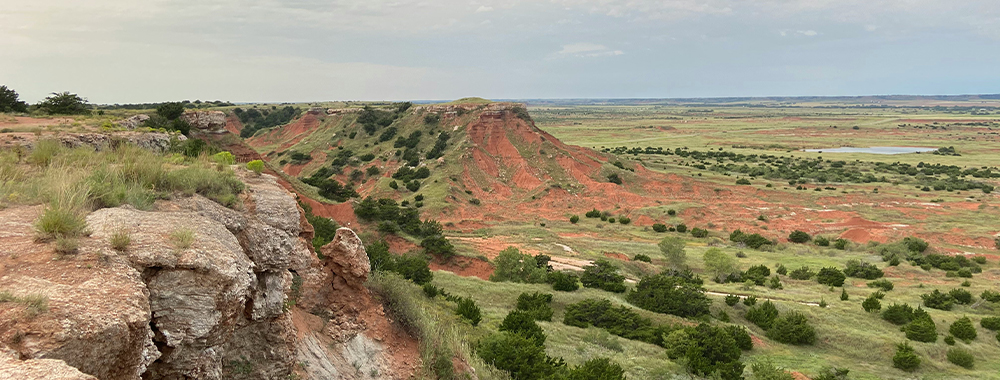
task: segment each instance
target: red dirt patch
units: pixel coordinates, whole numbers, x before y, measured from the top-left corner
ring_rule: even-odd
[[[626,255],[621,253],[613,252],[603,252],[603,256],[610,258],[625,261],[630,261],[629,257]]]
[[[452,258],[449,262],[444,263],[440,263],[436,260],[430,263],[430,269],[436,271],[447,271],[463,277],[476,277],[484,280],[488,280],[494,269],[490,263],[474,258],[461,256],[457,256]]]

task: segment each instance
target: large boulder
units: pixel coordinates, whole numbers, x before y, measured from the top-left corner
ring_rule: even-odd
[[[51,380],[99,380],[94,377],[81,372],[76,368],[72,367],[62,360],[50,359],[38,359],[18,360],[13,352],[0,352],[0,380],[40,379]]]
[[[226,116],[224,112],[220,111],[186,111],[180,118],[198,130],[208,133],[217,133],[215,134],[227,133],[226,127]]]

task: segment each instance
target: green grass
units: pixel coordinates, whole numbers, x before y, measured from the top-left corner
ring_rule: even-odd
[[[25,307],[25,314],[30,318],[32,318],[48,311],[48,299],[46,296],[39,294],[29,294],[22,296],[17,296],[8,291],[0,291],[0,304],[5,303],[14,303],[19,304]]]
[[[186,228],[180,228],[171,232],[168,239],[173,246],[178,249],[186,249],[190,248],[193,244],[196,238],[195,233],[193,230]]]
[[[131,244],[131,235],[128,230],[123,227],[119,227],[114,230],[109,238],[109,243],[114,250],[122,252],[126,251]]]

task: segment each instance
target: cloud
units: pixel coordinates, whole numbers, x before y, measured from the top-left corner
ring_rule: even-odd
[[[564,55],[569,55],[579,57],[619,56],[624,54],[624,52],[620,50],[613,50],[603,45],[590,43],[575,43],[573,44],[563,45],[561,50],[557,52],[557,54]]]
[[[796,32],[797,34],[809,37],[812,37],[818,35],[818,34],[816,31],[812,30],[800,30]]]
[[[489,6],[487,6],[483,5],[476,9],[475,13],[479,13],[490,12],[494,10],[494,8]]]

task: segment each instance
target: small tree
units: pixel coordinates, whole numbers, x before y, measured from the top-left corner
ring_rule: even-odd
[[[849,300],[849,295],[846,291],[846,289],[842,289],[842,294],[841,292],[840,298],[842,301],[846,301]]]
[[[706,251],[703,256],[706,271],[712,274],[714,280],[718,282],[724,282],[731,274],[739,272],[738,263],[735,257],[726,254],[721,250],[717,248],[711,248]]]
[[[914,311],[908,304],[894,304],[888,307],[881,313],[882,319],[887,321],[896,325],[905,325],[914,319]]]
[[[769,361],[757,361],[751,364],[752,375],[749,379],[756,380],[793,380],[795,379],[792,374],[776,366]]]
[[[607,358],[595,358],[588,361],[570,371],[568,376],[568,380],[591,380],[595,379],[604,380],[625,380],[626,378],[624,369],[616,363],[612,362]]]
[[[897,345],[897,350],[893,358],[893,366],[904,371],[911,372],[915,370],[920,365],[921,361],[920,357],[916,354],[914,349],[906,341]]]
[[[556,271],[548,273],[548,282],[552,283],[554,290],[560,291],[571,292],[579,289],[579,282],[577,276],[573,274],[568,274],[563,272]]]
[[[252,171],[256,174],[259,175],[263,172],[264,168],[264,164],[262,160],[254,160],[247,163],[247,169]]]
[[[15,112],[28,112],[28,105],[26,102],[20,101],[18,93],[4,85],[0,85],[0,113]]]
[[[875,312],[879,312],[881,309],[881,304],[878,298],[873,294],[868,297],[863,301],[862,306],[865,311],[870,313]]]
[[[774,320],[772,328],[767,331],[767,337],[780,343],[800,345],[812,345],[816,339],[816,334],[814,328],[808,324],[808,320],[803,314],[796,312],[792,312]]]
[[[509,332],[515,334],[521,335],[532,341],[538,346],[543,346],[546,339],[543,329],[535,323],[535,318],[531,313],[520,310],[514,310],[507,315],[499,326],[498,330],[502,332]]]
[[[795,243],[805,243],[812,239],[809,234],[803,231],[795,230],[789,235],[788,240]]]
[[[524,293],[520,294],[517,300],[516,309],[528,313],[536,320],[551,321],[553,311],[550,304],[554,295],[536,292],[535,292],[533,293]]]
[[[954,299],[949,294],[943,293],[936,289],[931,293],[921,295],[924,306],[931,308],[948,311],[953,307]]]
[[[838,287],[843,286],[844,281],[846,280],[846,276],[838,269],[834,267],[827,267],[821,269],[818,273],[816,277],[818,283],[825,285]]]
[[[79,114],[86,115],[90,114],[90,107],[85,99],[75,94],[67,92],[61,93],[53,93],[38,104],[37,107],[41,110],[49,114],[56,115],[72,115]]]
[[[662,233],[667,231],[668,227],[664,224],[658,223],[656,223],[652,225],[653,232]]]
[[[572,215],[569,220],[572,224],[575,224],[579,222],[580,217],[577,215]]]
[[[173,120],[178,118],[185,112],[184,103],[174,102],[169,103],[164,103],[157,107],[156,114],[168,120]]]
[[[617,293],[625,292],[624,276],[617,273],[617,268],[611,262],[601,259],[594,262],[592,265],[586,266],[583,274],[580,279],[584,287],[595,288]]]
[[[545,282],[547,271],[543,268],[538,268],[536,259],[528,254],[522,254],[516,247],[508,247],[499,253],[494,260],[495,269],[493,273],[490,277],[490,281],[499,282],[520,282],[524,283]]]
[[[962,348],[955,347],[948,350],[946,356],[949,362],[957,365],[967,369],[973,369],[975,360],[973,355],[968,351]]]
[[[620,185],[623,183],[621,179],[618,175],[617,173],[613,173],[607,176],[608,182],[614,183]]]
[[[725,298],[725,303],[729,306],[735,306],[740,301],[740,297],[736,295],[732,294],[728,294]]]
[[[686,262],[685,243],[681,238],[670,236],[664,238],[658,243],[658,247],[665,257],[669,265],[672,269],[679,270],[686,268]]]
[[[971,320],[966,316],[955,321],[949,328],[949,333],[955,337],[964,341],[967,343],[977,338],[977,332]]]
[[[473,300],[466,298],[460,298],[457,304],[456,313],[469,321],[473,326],[477,326],[481,319],[481,313],[480,309]]]
[[[937,335],[936,326],[930,316],[924,311],[918,308],[914,313],[913,320],[902,329],[908,339],[921,342],[930,343],[936,342],[938,336]]]
[[[676,225],[676,231],[680,233],[686,233],[687,231],[687,227],[685,224],[681,223],[681,224]]]
[[[767,300],[759,306],[750,307],[745,315],[746,319],[765,330],[767,330],[771,328],[775,320],[778,316],[779,312],[770,300]]]

